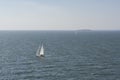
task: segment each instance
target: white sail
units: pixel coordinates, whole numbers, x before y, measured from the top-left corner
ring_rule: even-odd
[[[40,56],[44,56],[44,51],[43,44],[40,51]]]
[[[36,56],[40,56],[39,52],[40,54],[40,45],[36,53]]]
[[[43,56],[44,56],[44,51],[43,44],[40,49],[40,45],[36,53],[36,56],[40,56],[38,57]]]

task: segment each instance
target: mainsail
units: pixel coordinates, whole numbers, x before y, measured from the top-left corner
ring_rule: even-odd
[[[44,56],[44,51],[43,44],[40,51],[40,56]]]
[[[36,53],[36,56],[44,56],[44,51],[43,44],[40,49],[40,45]]]

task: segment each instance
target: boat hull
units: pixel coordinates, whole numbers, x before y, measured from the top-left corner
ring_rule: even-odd
[[[44,55],[40,55],[40,57],[46,57]]]

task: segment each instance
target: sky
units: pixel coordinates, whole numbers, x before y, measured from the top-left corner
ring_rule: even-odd
[[[120,0],[0,0],[0,30],[74,30],[83,29],[102,30],[120,30]]]

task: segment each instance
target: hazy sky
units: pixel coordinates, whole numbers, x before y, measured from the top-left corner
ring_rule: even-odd
[[[103,30],[120,30],[120,0],[0,0],[0,30],[6,30],[4,29],[13,30],[23,30],[21,29],[30,30],[53,30],[57,29],[59,30],[64,29],[62,30],[73,29],[84,29]]]

